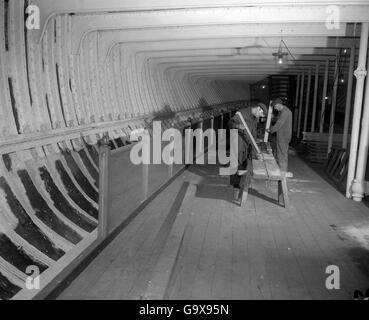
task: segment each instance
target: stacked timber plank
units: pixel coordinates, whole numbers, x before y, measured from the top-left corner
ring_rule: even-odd
[[[306,147],[307,154],[307,158],[310,162],[320,164],[326,164],[328,157],[328,145],[329,133],[321,133],[303,132],[303,137],[302,142]],[[333,134],[333,147],[339,147],[342,143],[342,134]]]
[[[345,149],[336,147],[331,149],[332,150],[328,158],[326,166],[326,172],[331,179],[335,182],[338,188],[342,191],[344,191],[346,187],[346,182],[348,169],[349,155],[349,149]]]

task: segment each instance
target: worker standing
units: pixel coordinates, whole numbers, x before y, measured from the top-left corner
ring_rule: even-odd
[[[269,131],[271,133],[276,133],[276,149],[277,161],[279,165],[281,172],[289,178],[293,174],[288,172],[288,158],[289,144],[291,140],[292,134],[292,113],[289,109],[283,102],[280,98],[273,99],[272,105],[279,113],[278,119],[274,126],[271,127]]]
[[[243,125],[238,115],[233,116],[228,124],[231,129],[238,129],[238,141],[231,141],[231,143],[238,143],[238,156],[237,154],[238,162],[238,170],[246,170],[247,166],[247,160],[251,158],[251,153],[252,149],[251,142]],[[259,103],[247,108],[244,108],[239,111],[242,115],[251,133],[256,141],[257,135],[257,124],[260,118],[266,116],[267,109],[265,105],[261,103]],[[235,189],[235,198],[237,198],[240,187],[241,176],[237,173],[230,177],[230,183]],[[231,148],[231,150],[237,150],[236,148]]]

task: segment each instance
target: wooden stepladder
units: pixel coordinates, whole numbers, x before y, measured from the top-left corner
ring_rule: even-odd
[[[240,196],[239,203],[242,207],[247,203],[248,192],[253,178],[255,180],[276,181],[278,184],[278,202],[286,208],[288,208],[289,204],[287,181],[286,176],[282,174],[275,158],[274,157],[270,144],[265,142],[257,143],[250,133],[250,139],[257,153],[257,159],[250,160],[246,171],[244,172],[239,171],[239,175],[242,175],[240,186]],[[248,133],[250,132],[245,121],[240,113],[238,113],[239,116]]]

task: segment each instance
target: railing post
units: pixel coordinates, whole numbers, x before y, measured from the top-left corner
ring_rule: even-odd
[[[223,137],[224,121],[224,115],[223,110],[220,115],[220,127],[221,131],[220,132],[220,138],[221,140],[225,137]]]
[[[214,115],[212,115],[210,119],[210,122],[211,130],[214,131]],[[214,144],[214,136],[212,133],[210,140],[210,146],[213,146]]]
[[[109,192],[109,171],[110,155],[109,136],[107,132],[100,141],[99,156],[99,210],[98,233],[98,237],[103,239],[107,236],[108,232],[108,224],[109,202],[109,198],[108,200]]]
[[[188,119],[189,125],[184,128],[185,138],[185,164],[188,165],[193,164],[193,141],[191,132],[192,130],[192,123],[191,119]]]
[[[199,141],[196,141],[196,156],[202,154],[204,151],[204,144],[203,133],[203,119],[201,115],[201,119],[199,123],[200,136]]]
[[[174,148],[172,148],[172,151],[170,157],[170,164],[168,166],[168,176],[170,180],[173,176],[174,159],[174,154],[173,156]],[[173,146],[174,144],[174,138],[172,135],[171,140],[169,143],[170,144]],[[171,125],[172,130],[175,126],[173,122]]]

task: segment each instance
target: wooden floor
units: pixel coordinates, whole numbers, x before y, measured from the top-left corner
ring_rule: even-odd
[[[178,178],[151,203],[83,272],[61,295],[59,299],[144,299],[151,296],[148,292],[161,295],[166,299],[352,299],[354,289],[366,290],[369,286],[369,209],[364,205],[346,199],[297,157],[290,157],[290,168],[294,175],[288,182],[291,205],[287,211],[276,203],[277,185],[268,186],[263,182],[253,183],[245,209],[232,203],[233,189],[227,185],[228,179],[217,176],[218,170],[216,166],[192,167]],[[334,264],[340,268],[340,290],[327,290],[325,284],[327,276],[326,267]],[[158,284],[158,278],[166,280],[153,288],[153,283]]]

